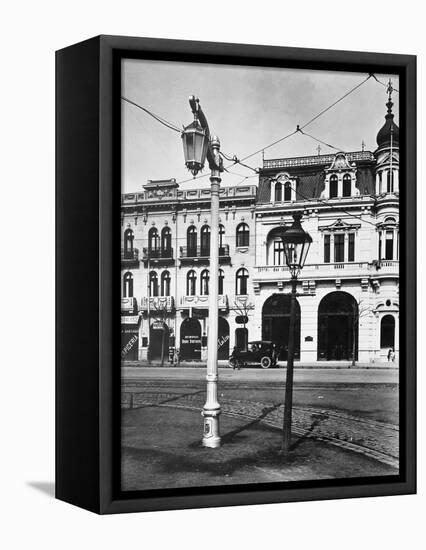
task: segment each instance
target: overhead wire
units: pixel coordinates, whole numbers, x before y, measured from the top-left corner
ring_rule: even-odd
[[[258,176],[259,170],[248,165],[242,162],[289,138],[298,133],[300,133],[334,150],[345,152],[345,150],[336,147],[302,130],[307,127],[359,88],[371,78],[372,78],[380,84],[386,87],[387,85],[380,81],[374,73],[369,73],[368,76],[335,101],[302,125],[297,125],[296,130],[249,154],[240,159],[235,155],[230,155],[221,151],[221,155],[233,164],[223,167],[225,171],[234,175],[238,175],[242,177],[242,174],[238,174],[230,171],[229,169],[236,164],[240,165],[255,172],[254,176],[245,176],[237,185],[250,178]],[[135,106],[154,118],[159,122],[170,129],[180,133],[182,132],[177,126],[131,100],[122,96],[123,100]],[[324,203],[332,209],[337,209],[327,201],[319,198],[311,198],[304,196],[301,192],[294,189],[294,191],[307,201]],[[210,174],[202,174],[182,180],[176,183],[181,184],[206,177]],[[345,212],[348,216],[360,219],[375,226],[376,225],[363,219],[362,217],[347,211],[339,206],[338,210]]]
[[[158,115],[154,114],[153,112],[148,109],[129,99],[121,95],[121,99],[134,106],[138,108],[155,119],[156,120],[168,128],[179,133],[181,133],[181,131],[178,126],[164,119]]]

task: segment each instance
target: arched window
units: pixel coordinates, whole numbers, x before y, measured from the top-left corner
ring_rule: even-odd
[[[393,193],[394,189],[394,170],[388,170],[387,175],[387,187],[386,192],[389,193]]]
[[[197,254],[197,231],[196,227],[192,225],[188,228],[187,233],[187,253],[188,257],[195,257]]]
[[[186,294],[189,296],[195,296],[196,294],[196,278],[197,280],[196,274],[194,270],[190,270],[187,274],[187,285]]]
[[[158,292],[159,288],[158,287],[158,277],[156,272],[152,271],[151,271],[149,275],[149,290],[150,296],[154,297],[158,296]]]
[[[161,234],[161,249],[163,257],[167,258],[171,256],[171,252],[172,246],[171,248],[172,238],[171,231],[169,227],[164,227]]]
[[[201,229],[200,244],[200,255],[203,256],[210,256],[210,228],[208,225],[204,225]]]
[[[224,281],[224,273],[222,269],[219,269],[218,282],[218,293],[219,295],[223,295]]]
[[[352,185],[351,182],[352,179],[350,175],[349,174],[345,174],[343,177],[343,197],[350,197],[352,193],[351,186]]]
[[[248,279],[249,275],[247,269],[243,268],[241,268],[237,271],[236,276],[236,295],[247,295],[248,293]]]
[[[133,259],[133,247],[134,235],[133,230],[129,228],[124,233],[124,259]]]
[[[381,319],[380,344],[380,348],[394,348],[395,342],[395,318],[391,315],[386,315]]]
[[[245,223],[241,223],[237,226],[236,233],[236,246],[239,247],[245,247],[249,246],[249,228],[247,224]]]
[[[149,252],[151,257],[158,257],[159,252],[160,248],[160,239],[157,228],[153,227],[149,230],[148,237],[148,246]]]
[[[292,190],[290,182],[286,182],[284,186],[284,201],[288,202],[292,200]]]
[[[161,295],[164,296],[170,296],[170,292],[171,278],[169,271],[164,271],[161,275]]]
[[[133,297],[133,276],[131,272],[126,272],[123,277],[123,297]]]
[[[332,175],[330,178],[329,182],[330,190],[330,198],[334,198],[338,196],[338,178],[336,175]]]
[[[209,270],[206,269],[201,272],[200,283],[200,294],[203,295],[208,295],[209,293]]]
[[[275,202],[281,202],[282,200],[282,182],[277,182],[275,185]]]

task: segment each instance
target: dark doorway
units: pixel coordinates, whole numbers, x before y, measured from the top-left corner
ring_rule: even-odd
[[[279,360],[287,361],[289,331],[291,298],[287,295],[274,294],[264,302],[262,313],[262,340],[271,341],[277,344],[281,349],[279,356]],[[295,359],[300,359],[300,324],[301,320],[300,313],[300,306],[297,300],[296,301],[295,347]]]
[[[244,327],[240,328],[235,329],[235,346],[238,351],[245,351],[247,350],[248,338],[248,329]]]
[[[227,320],[223,317],[219,317],[218,330],[218,359],[224,360],[228,359],[230,354],[229,351],[229,338],[230,340],[229,331],[229,324]]]
[[[358,358],[358,305],[355,299],[350,294],[340,291],[329,293],[321,301],[318,310],[318,360],[334,361],[351,360],[353,355],[356,361]]]
[[[156,321],[151,324],[150,329],[149,352],[149,356],[150,360],[155,361],[162,360],[160,361],[164,361],[168,358],[169,344],[169,329],[165,323],[160,321]]]
[[[182,321],[180,339],[180,359],[188,361],[197,361],[201,360],[201,326],[199,321],[194,318],[188,318]]]
[[[122,327],[121,334],[121,359],[125,361],[138,361],[138,330],[133,328]]]
[[[381,321],[381,330],[380,345],[381,349],[388,348],[394,348],[395,344],[395,318],[391,315],[385,315]]]

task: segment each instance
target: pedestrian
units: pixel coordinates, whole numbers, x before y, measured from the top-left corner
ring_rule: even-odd
[[[387,359],[389,363],[392,359],[391,360],[392,356],[392,348],[389,348],[388,354],[387,355]]]
[[[392,362],[395,362],[395,353],[394,348],[391,348],[391,352],[390,359]]]
[[[173,366],[179,366],[180,360],[180,352],[178,348],[175,348],[173,356]]]

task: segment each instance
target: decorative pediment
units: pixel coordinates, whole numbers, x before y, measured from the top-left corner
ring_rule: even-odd
[[[328,172],[337,171],[339,172],[344,171],[349,171],[354,170],[355,164],[350,163],[346,154],[342,152],[338,152],[334,157],[332,164],[329,168],[324,171]]]
[[[340,219],[338,219],[333,223],[327,226],[323,226],[318,228],[320,232],[321,231],[333,232],[338,231],[352,231],[356,230],[360,228],[361,224],[350,224]]]
[[[286,172],[282,172],[277,175],[275,179],[276,181],[277,182],[284,183],[287,181],[294,181],[295,179],[295,177]]]
[[[377,164],[378,166],[390,164],[392,158],[392,164],[396,165],[397,167],[399,164],[399,152],[397,151],[393,151],[392,153],[392,157],[390,151],[385,151],[379,156],[377,160]]]

